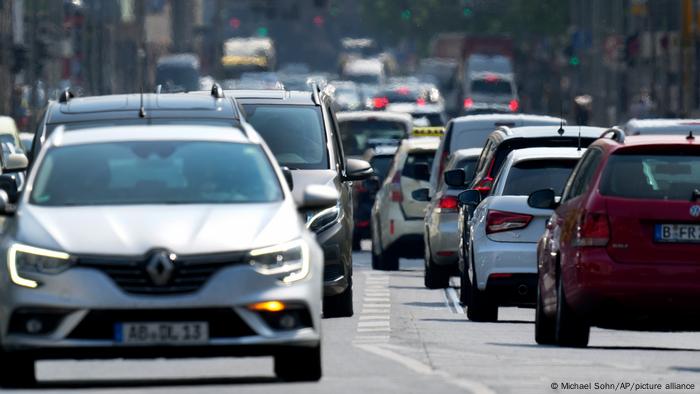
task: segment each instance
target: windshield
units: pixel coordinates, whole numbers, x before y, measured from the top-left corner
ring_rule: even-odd
[[[627,154],[614,154],[608,161],[601,185],[601,194],[610,196],[639,199],[672,200],[678,200],[689,201],[694,200],[695,192],[700,189],[700,154],[693,152],[679,152],[675,154],[662,155],[654,154],[635,155]]]
[[[263,138],[275,156],[281,166],[286,166],[292,169],[325,169],[329,168],[325,134],[320,108],[312,106],[275,105],[259,104],[248,104],[244,106],[248,121]]]
[[[47,206],[125,205],[140,204],[202,204],[225,203],[257,203],[278,201],[282,199],[282,192],[274,170],[260,146],[248,144],[190,141],[139,141],[90,144],[52,148],[46,155],[39,168],[30,199],[32,204]]]
[[[551,189],[560,195],[569,176],[577,164],[577,160],[569,159],[554,160],[549,159],[547,160],[529,160],[520,162],[514,165],[510,170],[506,179],[502,195],[528,195],[538,190],[545,189]]]
[[[163,91],[195,91],[199,90],[199,74],[197,70],[191,67],[179,66],[173,66],[158,66],[156,74],[156,85],[162,85]]]
[[[339,126],[345,155],[362,155],[366,149],[379,145],[385,145],[406,138],[408,131],[405,123],[401,122],[373,119],[368,120],[355,120],[339,122]]]

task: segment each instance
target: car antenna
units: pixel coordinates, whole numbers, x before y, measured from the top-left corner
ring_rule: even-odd
[[[561,136],[563,135],[565,131],[563,127],[564,126],[563,111],[563,103],[564,102],[560,103],[560,127],[557,131],[557,133]]]
[[[695,138],[693,134],[692,130],[690,130],[688,136],[685,138],[690,141],[690,140],[694,140]]]
[[[579,125],[578,130],[578,144],[577,151],[581,151],[582,150],[581,143],[581,125]]]
[[[140,95],[140,100],[139,117],[142,118],[146,118],[147,114],[144,107],[144,99],[143,86],[141,86]]]

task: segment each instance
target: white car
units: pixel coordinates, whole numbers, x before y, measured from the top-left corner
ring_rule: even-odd
[[[469,205],[478,205],[469,223],[469,246],[467,267],[460,276],[462,296],[467,302],[469,320],[478,321],[497,321],[498,306],[534,306],[537,277],[537,244],[553,211],[549,209],[534,209],[527,204],[529,194],[539,189],[552,189],[560,195],[566,181],[585,149],[563,147],[559,148],[532,148],[517,150],[510,153],[496,180],[492,194],[479,203],[480,195],[477,190],[469,190],[460,194],[460,202]]]
[[[667,135],[671,134],[686,135],[691,131],[695,134],[700,134],[700,119],[631,119],[622,127],[627,135],[641,135],[660,134]]]
[[[428,137],[404,139],[399,147],[381,188],[377,194],[371,213],[370,223],[372,242],[372,269],[389,270],[397,270],[399,266],[399,258],[421,258],[424,253],[423,247],[424,213],[427,202],[414,199],[412,194],[416,190],[428,187],[430,168],[439,142],[439,138]]]

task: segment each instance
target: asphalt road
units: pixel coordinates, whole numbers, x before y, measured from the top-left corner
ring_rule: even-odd
[[[318,383],[287,384],[276,380],[272,371],[272,360],[267,358],[133,361],[62,361],[38,362],[38,373],[41,392],[62,393],[280,393],[517,393],[597,392],[610,393],[617,391],[656,393],[681,393],[700,392],[700,333],[643,333],[593,329],[588,349],[565,349],[537,346],[534,341],[534,311],[529,309],[501,308],[499,323],[471,323],[457,302],[455,289],[428,290],[423,287],[422,261],[402,259],[400,272],[373,272],[369,266],[369,253],[355,253],[355,314],[353,318],[323,320],[324,378]],[[666,384],[695,384],[695,389],[670,390]],[[567,383],[591,384],[578,390],[565,387]],[[609,388],[596,390],[596,384],[610,384]]]

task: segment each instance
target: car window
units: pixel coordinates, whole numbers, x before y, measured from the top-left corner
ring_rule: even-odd
[[[281,186],[271,164],[260,146],[251,144],[187,141],[129,141],[56,147],[50,150],[40,165],[31,196],[31,203],[44,206],[121,205],[136,204],[193,204],[269,202],[282,200]]]
[[[627,198],[665,200],[679,200],[688,201],[692,199],[696,190],[700,189],[700,154],[696,152],[678,152],[674,154],[655,154],[651,152],[647,154],[614,154],[609,159],[601,183],[600,192],[604,195]]]
[[[562,196],[562,202],[564,202],[574,198],[584,193],[587,189],[591,180],[594,175],[603,153],[597,149],[590,149],[583,156],[567,181]]]
[[[370,160],[370,164],[374,170],[374,174],[379,178],[380,184],[384,180],[392,162],[393,156],[387,156],[384,155],[380,156],[375,156]]]
[[[502,195],[528,195],[538,190],[545,189],[553,189],[559,196],[562,192],[567,179],[576,165],[577,161],[572,159],[563,160],[548,160],[533,160],[521,161],[509,169],[507,178],[505,182]]]
[[[497,79],[477,79],[472,81],[471,88],[471,92],[474,94],[503,95],[508,95],[512,94],[512,88],[510,82]]]
[[[494,127],[492,126],[480,128],[474,128],[467,125],[460,127],[459,123],[456,123],[453,129],[452,143],[450,147],[450,151],[453,152],[460,149],[473,148],[478,148],[483,147],[487,140],[489,135],[494,131]]]
[[[497,148],[495,155],[494,164],[492,170],[492,174],[497,173],[500,169],[508,155],[514,150],[535,147],[576,147],[579,145],[579,141],[577,137],[554,137],[552,138],[514,138],[503,141]],[[581,138],[580,144],[582,148],[586,148],[597,139],[593,138]]]
[[[471,182],[475,175],[475,171],[477,162],[476,158],[469,158],[467,159],[462,159],[456,164],[455,168],[460,168],[464,169],[466,177],[466,182]]]
[[[379,145],[396,144],[396,142],[408,137],[408,131],[405,123],[396,121],[384,120],[370,118],[361,120],[347,120],[339,122],[339,126],[345,154],[356,156],[361,155],[368,149]]]
[[[435,155],[435,151],[418,151],[416,152],[410,152],[407,157],[402,170],[402,176],[413,177],[413,166],[419,163],[423,163],[428,165],[428,167],[432,166],[433,160]]]
[[[326,138],[320,108],[315,106],[272,105],[268,104],[246,104],[244,106],[247,116],[246,120],[250,123],[263,138],[277,159],[280,165],[295,169],[329,169],[329,160],[326,143]]]

